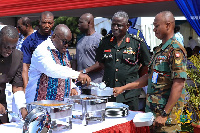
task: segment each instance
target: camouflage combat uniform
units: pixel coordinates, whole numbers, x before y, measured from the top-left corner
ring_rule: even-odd
[[[155,116],[160,115],[161,111],[163,111],[170,95],[171,89],[173,83],[173,79],[177,78],[181,78],[185,79],[187,78],[186,69],[187,57],[185,49],[182,46],[179,42],[175,40],[175,37],[174,37],[170,39],[163,45],[162,44],[155,50],[150,63],[149,66],[148,90],[147,101],[145,111],[148,112],[153,112]],[[184,104],[185,90],[183,88],[181,96],[175,106],[174,106],[166,123],[170,125],[177,124],[176,116],[175,114],[178,110],[182,110]]]
[[[133,35],[126,33],[126,34],[122,42],[119,47],[118,47],[116,38],[112,35],[108,35],[102,39],[97,50],[96,55],[96,60],[99,62],[104,64],[104,74],[103,81],[105,81],[106,85],[113,88],[114,87],[120,87],[127,84],[132,82],[138,79],[139,77],[138,71],[141,64],[147,67],[150,61],[150,57],[149,52],[146,45],[143,40],[135,35]],[[137,89],[135,90],[128,90],[121,94],[116,97],[116,101],[111,101],[114,102],[118,102],[127,104],[130,108],[130,110],[138,110],[139,96],[141,92],[141,89]]]

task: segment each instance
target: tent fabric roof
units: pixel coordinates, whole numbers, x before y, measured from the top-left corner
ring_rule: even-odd
[[[38,13],[45,11],[60,11],[78,9],[84,9],[88,8],[105,7],[114,6],[125,5],[137,4],[146,3],[158,2],[171,1],[175,1],[173,0],[69,0],[48,0],[50,1],[44,0],[12,0],[6,1],[8,0],[2,0],[0,6],[0,17],[11,16],[27,14]]]

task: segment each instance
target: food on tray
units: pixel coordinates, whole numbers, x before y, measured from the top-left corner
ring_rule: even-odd
[[[84,97],[86,98],[81,98],[84,100],[97,99],[94,97]]]
[[[38,104],[36,105],[47,106],[57,106],[66,105],[64,104]]]

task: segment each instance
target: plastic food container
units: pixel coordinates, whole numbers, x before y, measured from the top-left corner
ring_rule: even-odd
[[[99,89],[99,87],[92,87],[91,89],[91,93],[92,95],[101,96],[109,96],[113,95],[113,88],[107,87],[103,89]]]
[[[153,113],[149,112],[147,113],[140,113],[136,114],[133,120],[134,123],[136,127],[151,126],[152,125],[154,120],[154,116]]]

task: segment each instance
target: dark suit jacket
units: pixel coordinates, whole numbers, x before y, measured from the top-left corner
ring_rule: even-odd
[[[13,86],[22,87],[23,87],[22,71],[23,65],[23,56],[22,52],[18,50],[14,50],[12,54],[8,57],[6,57],[6,58],[0,55],[0,103],[2,104],[6,104],[6,97],[5,93],[6,83],[9,83],[13,85]]]

